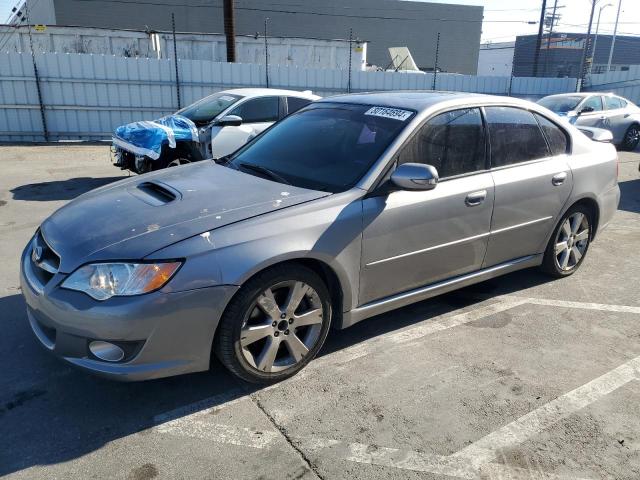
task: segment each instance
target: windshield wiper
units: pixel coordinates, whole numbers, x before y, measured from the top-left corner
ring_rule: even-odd
[[[262,166],[248,163],[239,163],[238,166],[247,170],[250,170],[255,172],[266,176],[280,183],[285,183],[283,184],[291,185],[291,183],[278,174]]]

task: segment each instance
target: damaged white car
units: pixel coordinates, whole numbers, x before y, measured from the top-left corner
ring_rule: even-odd
[[[193,162],[209,158],[220,158],[233,152],[277,121],[320,98],[309,91],[300,92],[296,91],[261,88],[247,88],[222,91],[206,97],[182,109],[177,112],[154,121],[141,121],[119,126],[112,136],[112,159],[115,166],[141,173]]]

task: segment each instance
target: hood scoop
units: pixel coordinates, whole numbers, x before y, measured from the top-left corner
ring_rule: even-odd
[[[129,189],[129,192],[135,197],[152,206],[162,206],[173,202],[182,198],[180,192],[166,184],[159,181],[145,181]]]

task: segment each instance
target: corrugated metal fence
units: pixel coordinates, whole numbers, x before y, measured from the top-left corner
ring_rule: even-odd
[[[631,65],[628,71],[617,71],[600,74],[591,75],[589,79],[589,86],[583,90],[589,91],[613,92],[632,101],[638,105],[640,102],[640,65]]]
[[[42,97],[50,140],[75,139],[92,140],[109,138],[116,126],[137,120],[157,118],[177,110],[177,100],[174,64],[169,60],[92,55],[43,53],[35,55],[41,80]],[[0,55],[0,141],[43,141],[44,137],[33,67],[30,54],[9,53]],[[266,82],[265,65],[247,64],[234,64],[195,60],[179,60],[180,89],[183,106],[219,90],[241,87],[264,87]],[[573,91],[575,79],[484,77],[449,74],[437,74],[435,89],[520,96],[535,99],[547,94]],[[347,70],[325,70],[278,66],[269,66],[270,87],[312,91],[323,96],[346,93],[350,76]],[[433,89],[433,74],[420,74],[384,72],[351,72],[351,91]]]

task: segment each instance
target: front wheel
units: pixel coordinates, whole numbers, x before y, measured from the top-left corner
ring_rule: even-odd
[[[262,272],[245,284],[231,301],[221,319],[214,345],[214,351],[219,360],[233,373],[247,382],[266,384],[280,381],[295,374],[317,355],[327,336],[331,319],[331,305],[329,292],[320,277],[310,269],[297,265],[285,265]]]
[[[592,224],[590,210],[582,205],[573,207],[565,214],[557,225],[546,249],[541,267],[543,271],[555,277],[563,277],[573,274],[579,267],[584,259],[590,243]]]

